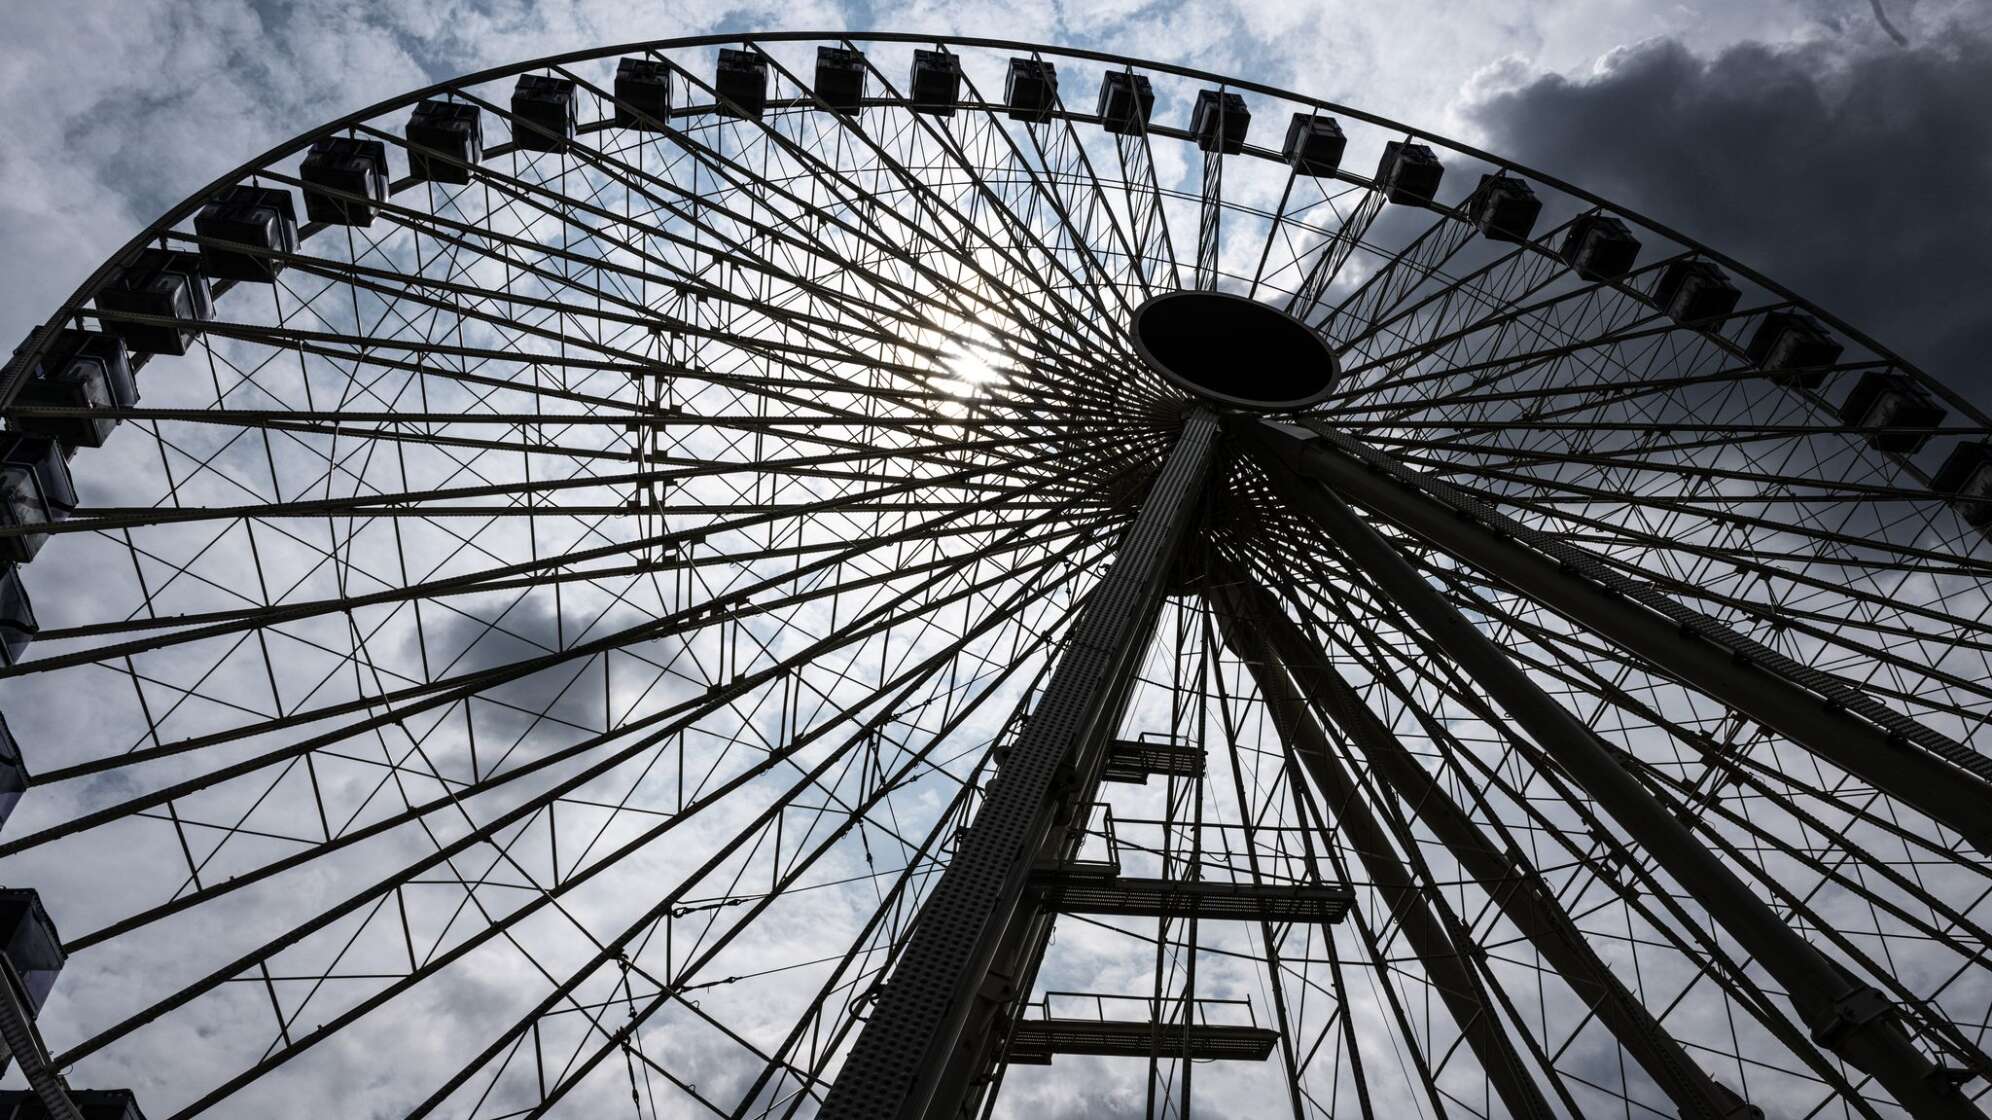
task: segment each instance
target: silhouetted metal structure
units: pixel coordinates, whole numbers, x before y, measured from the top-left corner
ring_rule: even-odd
[[[0,857],[0,1030],[30,1089],[0,1096],[0,1114],[132,1120],[138,1097],[70,1086],[143,1069],[153,1114],[681,1115],[947,1118],[1029,1113],[1058,1094],[1129,1114],[1375,1115],[1984,1116],[1992,990],[1992,761],[1980,750],[1992,679],[1992,421],[1852,328],[1711,249],[1539,172],[1378,117],[1254,82],[1087,52],[985,40],[795,34],[637,44],[509,66],[408,94],[306,133],[199,191],[109,260],[19,349],[0,386]],[[354,1060],[368,1070],[365,1102],[322,1088]]]

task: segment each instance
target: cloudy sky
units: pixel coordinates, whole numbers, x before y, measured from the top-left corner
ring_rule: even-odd
[[[416,86],[501,63],[595,45],[731,30],[872,28],[1004,36],[1121,52],[1279,84],[1449,134],[1576,183],[1717,247],[1830,309],[1984,403],[1992,404],[1992,317],[1983,312],[1992,252],[1992,214],[1979,200],[1992,186],[1992,131],[1981,106],[1992,92],[1992,7],[1983,0],[1549,0],[1500,4],[1434,0],[1161,0],[999,0],[632,2],[628,0],[456,0],[434,4],[250,0],[10,0],[0,62],[0,340],[12,344],[151,217],[221,173],[301,130]]]
[[[1992,396],[1982,355],[1992,349],[1992,322],[1981,311],[1992,250],[1992,212],[1978,202],[1992,185],[1992,127],[1981,107],[1992,85],[1992,6],[1977,0],[1526,0],[1504,3],[1253,0],[902,0],[687,0],[670,4],[599,0],[449,0],[445,2],[16,0],[0,55],[0,337],[16,339],[149,217],[214,176],[304,127],[416,85],[507,61],[597,44],[738,29],[865,28],[944,31],[1070,43],[1248,75],[1477,141],[1629,205],[1756,266],[1982,400]]]

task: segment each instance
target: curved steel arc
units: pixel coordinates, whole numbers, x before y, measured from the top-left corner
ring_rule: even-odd
[[[1748,278],[1751,282],[1788,299],[1899,368],[1918,373],[1921,381],[1984,425],[1992,426],[1992,416],[1936,379],[1925,375],[1864,333],[1825,309],[1817,308],[1763,274],[1648,217],[1608,201],[1554,175],[1377,114],[1259,82],[1238,79],[1188,67],[1094,51],[998,38],[869,31],[799,31],[709,35],[635,42],[565,52],[460,76],[366,106],[275,146],[219,176],[168,211],[114,253],[76,288],[48,323],[60,324],[82,306],[119,264],[191,214],[218,191],[240,181],[266,165],[298,151],[313,140],[359,124],[401,106],[467,86],[537,69],[627,53],[757,42],[840,41],[949,44],[1040,53],[1168,73],[1308,105],[1443,145],[1451,150],[1528,177],[1623,216]],[[13,400],[26,371],[49,345],[47,330],[30,340],[0,381],[0,408]],[[1336,177],[1367,187],[1369,180],[1340,171]],[[1247,153],[1271,156],[1278,154],[1248,144]]]

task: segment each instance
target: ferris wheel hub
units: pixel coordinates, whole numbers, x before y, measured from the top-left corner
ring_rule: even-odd
[[[1152,297],[1134,309],[1131,324],[1136,350],[1145,363],[1173,384],[1201,398],[1227,406],[1264,411],[1287,411],[1313,404],[1328,396],[1338,377],[1338,365],[1325,339],[1299,320],[1274,307],[1236,295],[1206,291],[1172,291]]]

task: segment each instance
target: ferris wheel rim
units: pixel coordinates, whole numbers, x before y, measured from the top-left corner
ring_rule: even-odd
[[[1441,134],[1362,109],[1266,83],[1158,60],[1042,42],[992,37],[867,30],[718,33],[637,41],[572,50],[470,72],[378,101],[286,139],[209,181],[161,214],[98,264],[42,323],[45,329],[72,319],[123,261],[189,216],[217,192],[318,139],[437,94],[560,64],[595,60],[631,51],[656,51],[763,42],[778,43],[818,41],[950,44],[977,48],[1021,50],[1163,73],[1274,97],[1347,116],[1443,146],[1449,150],[1535,180],[1637,224],[1726,267],[1827,324],[1932,389],[1985,426],[1992,427],[1992,415],[1962,393],[1897,354],[1852,323],[1787,288],[1776,279],[1727,254],[1641,212],[1591,192],[1579,184]],[[0,373],[0,408],[12,402],[32,365],[50,345],[52,331],[39,328]]]
[[[412,94],[403,95],[367,109],[290,141],[220,181],[217,185],[238,180],[257,171],[284,154],[293,154],[314,138],[351,126],[360,120],[375,118],[398,107],[402,107],[431,93],[459,89],[464,86],[516,74],[546,66],[603,58],[623,51],[707,46],[745,41],[751,44],[757,42],[800,41],[806,42],[823,40],[916,43],[936,42],[936,37],[910,34],[886,35],[877,34],[792,32],[766,36],[743,36],[735,34],[719,36],[705,36],[595,49],[507,66],[452,80]],[[1116,56],[1101,55],[1096,52],[1078,52],[998,40],[940,37],[939,42],[961,46],[1024,49],[1051,53],[1058,57],[1077,57],[1143,67],[1159,73],[1167,73],[1187,78],[1222,82],[1236,88],[1271,93],[1299,104],[1311,104],[1319,108],[1330,109],[1394,129],[1400,126],[1349,109],[1256,84],[1236,82],[1202,72],[1179,67],[1120,59]],[[93,284],[99,282],[102,275],[131,249],[144,244],[182,219],[214,191],[211,187],[181,203],[177,211],[156,223],[100,268],[98,278],[80,288],[60,316],[51,322],[60,322],[62,318],[75,313],[78,306],[94,289]],[[1236,551],[1243,556],[1242,567],[1257,578],[1263,578],[1264,570],[1274,562],[1267,558],[1271,551],[1271,546],[1263,549]],[[1688,248],[1691,252],[1715,259],[1726,260],[1686,239],[1677,237],[1627,211],[1614,207],[1612,213],[1619,214],[1640,222],[1643,227],[1665,234]],[[1491,157],[1485,158],[1496,166],[1522,172],[1567,192],[1573,197],[1588,198],[1583,192],[1570,188],[1546,176]],[[1117,507],[1110,513],[1105,505],[1091,521],[1096,526],[1116,526],[1121,522],[1113,520],[1125,512]],[[1407,133],[1445,145],[1450,149],[1470,154],[1474,153],[1442,137],[1407,129]],[[1470,585],[1463,583],[1454,584],[1448,583],[1448,594],[1461,599],[1470,599],[1477,593]],[[1308,578],[1318,578],[1324,573],[1332,574],[1336,569],[1333,565],[1320,564],[1303,571]],[[1773,284],[1739,266],[1735,266],[1738,272],[1762,284],[1765,288],[1774,292],[1783,292]],[[1063,619],[1041,625],[1042,636],[1056,633],[1064,622],[1069,622],[1071,611]],[[989,102],[971,106],[975,110],[994,117],[1000,107]],[[948,427],[947,423],[936,415],[925,418],[924,423],[937,430]],[[1512,616],[1489,615],[1498,620],[1488,625],[1512,626]],[[1441,216],[1444,221],[1455,220],[1458,216],[1451,207],[1443,207]],[[1167,134],[1176,139],[1184,138],[1177,135],[1181,130],[1167,130],[1159,127],[1153,130],[1158,134]],[[1892,356],[1877,346],[1871,348],[1885,360],[1893,362]],[[1396,407],[1400,402],[1392,400],[1379,403],[1376,407],[1382,409]],[[1448,574],[1428,565],[1425,571],[1445,579]],[[1066,113],[1067,118],[1085,121],[1086,114]],[[404,590],[412,591],[418,598],[424,593],[422,588],[412,586]],[[891,104],[906,106],[911,105],[908,98],[899,98]],[[1844,329],[1847,336],[1858,340],[1864,338],[1850,329]],[[1821,318],[1842,326],[1830,316],[1820,311]],[[1445,423],[1460,423],[1452,417],[1438,417]],[[960,252],[961,247],[952,244],[945,247],[951,252]],[[1219,658],[1223,656],[1224,645],[1220,642],[1216,646]],[[1103,550],[1097,549],[1090,554],[1096,558],[1105,554]],[[1029,477],[1020,468],[1012,473],[1021,477]],[[81,655],[97,655],[96,650],[83,650]],[[1219,204],[1228,207],[1236,206],[1234,202],[1224,201]],[[1811,307],[1794,298],[1792,302],[1798,306]],[[1969,571],[1973,565],[1965,563],[1959,565]],[[1085,416],[1105,415],[1098,410]],[[1388,663],[1386,659],[1378,655],[1378,663]],[[773,471],[773,467],[763,464],[762,469]],[[1208,654],[1209,640],[1207,635],[1204,639]],[[1170,425],[1158,425],[1158,430],[1167,429]],[[1450,574],[1456,581],[1460,574],[1455,572]],[[226,333],[218,328],[214,333],[221,335]],[[97,528],[93,525],[71,528]],[[1336,385],[1323,392],[1332,393]],[[438,512],[435,517],[441,518],[446,515]],[[1362,593],[1369,593],[1366,584]],[[362,517],[374,516],[363,512]],[[974,787],[972,782],[964,790]],[[1394,450],[1389,453],[1394,456],[1398,453]],[[93,931],[93,937],[102,931]],[[1306,608],[1298,607],[1304,614]],[[1184,286],[1183,291],[1193,290]],[[1134,482],[1144,481],[1135,477]],[[1272,542],[1277,545],[1287,542]],[[1364,610],[1371,609],[1365,604]],[[428,516],[418,512],[418,516]]]

